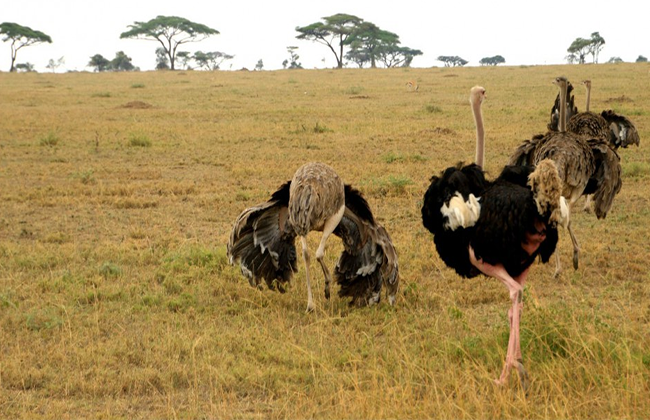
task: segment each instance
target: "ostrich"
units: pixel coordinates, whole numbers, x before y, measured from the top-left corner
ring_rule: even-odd
[[[618,114],[611,110],[605,110],[600,115],[590,111],[591,83],[589,79],[582,82],[586,89],[586,98],[585,111],[575,114],[567,120],[567,131],[585,137],[591,146],[596,158],[596,172],[593,176],[584,194],[586,198],[583,210],[591,213],[592,195],[601,181],[603,175],[608,169],[601,170],[601,166],[611,165],[614,170],[620,159],[616,151],[620,146],[625,148],[632,144],[639,145],[639,136],[634,124],[624,116]],[[611,205],[612,194],[602,192],[601,196],[607,198],[595,203],[595,211],[597,218],[604,218]],[[613,151],[606,149],[604,145],[609,145]],[[556,101],[554,109],[558,106]],[[611,188],[615,188],[614,184]]]
[[[233,227],[228,245],[228,255],[231,265],[239,260],[241,270],[252,286],[259,287],[261,279],[265,280],[269,289],[284,292],[293,273],[297,271],[295,241],[296,236],[300,237],[304,261],[308,297],[307,313],[315,309],[310,282],[310,260],[306,236],[312,230],[324,232],[315,255],[325,276],[325,297],[329,300],[331,276],[324,259],[326,241],[332,233],[343,239],[344,249],[335,268],[336,281],[340,285],[339,296],[352,298],[350,303],[358,306],[375,304],[379,302],[382,285],[386,285],[389,304],[394,305],[399,281],[397,255],[388,233],[374,218],[368,204],[359,191],[344,183],[332,168],[322,163],[312,162],[304,165],[298,169],[292,179],[281,186],[266,203],[243,210]]]
[[[566,107],[560,107],[558,125],[559,131],[550,131],[544,135],[536,135],[530,140],[524,141],[509,158],[509,165],[534,165],[546,158],[552,159],[555,163],[563,183],[562,195],[567,199],[570,208],[583,194],[594,194],[595,200],[596,212],[599,218],[605,217],[611,206],[615,195],[621,190],[621,172],[620,161],[617,155],[602,139],[589,137],[572,133],[566,131]],[[567,229],[571,238],[573,247],[573,268],[578,269],[580,247],[569,220]],[[567,87],[569,83],[565,77],[557,77],[553,82],[560,90],[560,103],[565,103]],[[561,271],[560,256],[556,254],[556,270],[554,276],[558,276]]]
[[[621,147],[626,148],[630,145],[634,145],[639,146],[640,142],[640,138],[635,126],[628,118],[609,109],[601,112],[599,122],[601,127],[605,127],[606,134],[604,134],[604,138],[608,141],[610,146],[615,150]],[[591,80],[585,80],[581,83],[585,86],[586,92],[586,102],[585,111],[590,113]],[[572,118],[568,120],[567,130],[575,132],[579,134],[586,134],[592,136],[596,135],[596,131],[591,132],[584,130],[573,129]]]
[[[557,223],[563,223],[567,215],[566,203],[561,196],[561,181],[554,163],[550,160],[544,160],[535,167],[529,166],[506,166],[494,182],[487,181],[482,170],[484,149],[484,131],[480,106],[485,96],[485,88],[477,86],[471,89],[470,100],[476,125],[477,143],[476,163],[467,165],[458,164],[441,172],[440,176],[433,176],[429,187],[425,194],[421,211],[423,224],[433,234],[436,249],[444,263],[464,278],[472,278],[482,273],[500,280],[508,289],[512,303],[509,313],[510,333],[505,363],[501,375],[495,382],[501,386],[507,383],[512,368],[516,367],[522,386],[527,387],[528,379],[522,360],[519,329],[522,308],[523,286],[532,263],[539,256],[543,262],[548,262],[557,244]]]

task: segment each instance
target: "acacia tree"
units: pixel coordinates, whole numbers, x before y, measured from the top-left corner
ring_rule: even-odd
[[[497,66],[498,64],[502,64],[506,62],[504,57],[500,56],[501,55],[497,55],[493,57],[488,57],[482,58],[479,62],[482,66],[487,65]]]
[[[316,22],[304,27],[296,27],[296,31],[300,33],[296,38],[303,40],[309,40],[326,45],[331,50],[335,57],[339,69],[343,67],[344,47],[348,38],[355,29],[364,20],[353,15],[343,14],[337,14],[331,16],[322,18],[324,22]],[[338,41],[338,46],[334,44]]]
[[[589,49],[589,52],[592,56],[594,63],[598,63],[598,58],[600,51],[604,48],[605,42],[604,38],[601,37],[598,31],[591,34]]]
[[[361,67],[366,63],[370,63],[370,68],[376,68],[378,61],[384,64],[386,68],[401,66],[408,67],[415,56],[423,54],[420,50],[417,50],[406,47],[400,46],[399,35],[382,29],[370,22],[362,22],[352,33],[345,43],[351,45],[351,50],[346,54],[346,58],[356,63]]]
[[[465,60],[458,56],[439,56],[436,61],[442,61],[445,65],[445,67],[452,67],[461,66],[461,67],[467,64],[468,62],[469,61]]]
[[[132,58],[126,55],[122,50],[116,53],[115,58],[111,61],[109,66],[111,70],[116,71],[135,71],[140,70],[132,64]]]
[[[130,30],[125,32],[120,35],[120,39],[131,38],[158,41],[162,46],[169,60],[171,70],[175,70],[175,64],[177,53],[177,49],[180,45],[191,42],[199,42],[213,35],[219,34],[219,31],[202,24],[196,23],[184,18],[173,16],[159,16],[147,22],[136,22],[132,25],[129,25]]]
[[[589,51],[591,41],[583,38],[575,39],[567,50],[568,53],[570,54],[569,57],[573,56],[573,59],[577,61],[579,65],[585,63],[585,58]]]
[[[568,54],[567,59],[570,63],[577,61],[580,64],[584,64],[586,60],[586,55],[588,54],[592,55],[593,63],[597,63],[599,54],[605,44],[605,40],[600,35],[598,31],[591,34],[590,39],[578,38],[575,39],[567,50]]]
[[[376,68],[376,61],[379,59],[380,49],[387,46],[399,44],[399,37],[394,33],[380,29],[378,26],[370,22],[363,22],[354,29],[345,43],[350,45],[353,50],[360,50],[366,53],[369,59],[371,68]]]
[[[31,29],[31,28],[14,23],[8,22],[4,22],[0,24],[0,34],[4,35],[3,40],[4,42],[11,41],[11,63],[10,72],[16,71],[15,64],[17,53],[21,48],[45,42],[50,43],[52,42],[51,38],[43,32]]]
[[[65,58],[61,56],[58,60],[50,59],[46,68],[50,69],[53,72],[55,72],[57,68],[58,68],[64,64],[65,64]]]
[[[155,50],[156,56],[156,64],[155,69],[158,70],[168,70],[169,68],[169,62],[167,54],[164,48],[160,47],[159,47]],[[177,57],[178,59],[178,55],[177,53]]]
[[[299,56],[296,51],[298,50],[298,46],[288,46],[287,51],[290,55],[290,59],[285,59],[282,64],[284,69],[303,69],[302,65],[298,62]]]
[[[91,57],[89,63],[86,65],[89,67],[94,67],[94,72],[102,72],[108,70],[111,62],[100,54],[96,54]]]
[[[219,70],[221,65],[224,61],[233,59],[235,55],[231,55],[221,52],[217,51],[213,52],[205,52],[198,51],[194,53],[192,58],[197,64],[200,68],[204,68],[211,71]]]

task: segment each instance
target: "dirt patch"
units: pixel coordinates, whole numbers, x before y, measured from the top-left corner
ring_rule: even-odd
[[[422,133],[430,133],[438,135],[456,135],[455,131],[448,128],[440,127],[434,127],[436,128],[422,130]]]
[[[612,98],[610,98],[604,101],[607,103],[618,102],[620,103],[629,102],[634,102],[632,99],[624,95],[621,95],[623,96]]]
[[[121,108],[136,109],[148,109],[154,107],[150,104],[145,102],[139,101],[131,101],[121,106]]]
[[[366,95],[355,95],[348,98],[353,99],[370,99],[370,96]]]

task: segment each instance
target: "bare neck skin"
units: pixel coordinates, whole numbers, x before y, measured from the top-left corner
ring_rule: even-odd
[[[472,109],[476,127],[476,150],[475,163],[483,169],[484,163],[484,154],[485,150],[484,145],[484,129],[481,108],[481,100],[472,100]]]
[[[560,110],[558,130],[560,132],[566,132],[566,97],[567,95],[566,82],[559,85],[560,90],[559,95],[560,93],[560,105],[561,103]]]

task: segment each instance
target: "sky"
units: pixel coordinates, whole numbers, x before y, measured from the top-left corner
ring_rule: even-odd
[[[281,69],[283,60],[290,58],[286,47],[296,46],[300,64],[306,69],[335,67],[334,54],[325,45],[297,39],[296,27],[308,25],[338,13],[354,15],[400,36],[401,46],[422,50],[424,54],[413,59],[412,68],[442,66],[437,56],[459,56],[476,66],[481,58],[502,55],[508,65],[565,64],[566,50],[576,38],[589,38],[592,32],[599,32],[606,42],[598,60],[602,63],[615,56],[632,63],[640,55],[650,58],[650,36],[644,2],[640,0],[564,0],[560,1],[516,0],[403,0],[399,1],[347,0],[312,1],[308,0],[231,0],[227,1],[163,0],[2,0],[0,22],[14,22],[48,34],[54,42],[25,47],[18,52],[17,63],[31,62],[39,72],[47,72],[47,62],[64,57],[64,63],[57,71],[92,71],[87,65],[92,55],[99,54],[110,60],[123,50],[142,71],[153,70],[155,66],[155,49],[161,44],[151,41],[119,38],[135,22],[145,22],[159,15],[182,17],[217,30],[221,33],[197,43],[184,44],[184,51],[217,51],[236,56],[222,65],[222,70],[253,69],[262,58],[265,70]],[[0,42],[0,71],[8,71],[10,64],[10,42]]]

